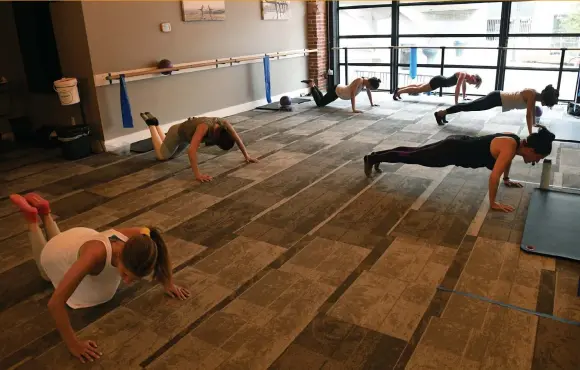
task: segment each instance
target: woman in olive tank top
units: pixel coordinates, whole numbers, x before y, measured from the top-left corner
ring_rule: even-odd
[[[144,112],[141,116],[148,126],[150,131],[155,152],[158,160],[167,160],[175,157],[184,150],[189,147],[188,154],[192,170],[197,180],[201,182],[211,181],[213,177],[200,173],[197,162],[197,150],[202,142],[207,146],[216,145],[220,148],[227,151],[231,149],[236,142],[247,163],[256,163],[257,160],[249,156],[244,144],[234,128],[228,121],[222,118],[212,117],[192,117],[181,123],[171,127],[166,134],[160,129],[158,119],[148,112]]]
[[[495,198],[501,175],[503,174],[504,185],[511,187],[521,187],[521,184],[509,180],[509,172],[513,158],[517,155],[521,156],[525,162],[534,164],[550,154],[555,135],[541,125],[539,131],[530,135],[525,139],[521,139],[514,133],[499,133],[481,136],[452,135],[443,140],[431,144],[418,147],[400,147],[378,152],[373,152],[364,157],[364,171],[367,177],[371,177],[373,166],[376,172],[381,172],[379,166],[381,162],[412,164],[428,167],[435,167],[458,166],[468,168],[487,168],[491,171],[489,185],[489,200],[492,209],[510,212],[515,209],[511,206],[497,203]]]

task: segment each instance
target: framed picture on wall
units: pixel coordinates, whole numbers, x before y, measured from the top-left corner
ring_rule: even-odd
[[[261,0],[262,18],[264,20],[286,20],[290,19],[291,15],[290,6],[289,1],[263,0]]]
[[[185,22],[198,21],[224,21],[226,17],[225,10],[225,1],[182,1],[183,19]]]

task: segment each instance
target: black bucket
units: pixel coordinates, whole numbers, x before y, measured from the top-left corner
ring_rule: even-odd
[[[92,154],[91,146],[90,129],[87,125],[77,125],[68,127],[58,128],[56,131],[64,159],[74,160],[86,157]]]
[[[580,117],[580,104],[577,104],[572,102],[568,102],[567,113],[575,117]]]

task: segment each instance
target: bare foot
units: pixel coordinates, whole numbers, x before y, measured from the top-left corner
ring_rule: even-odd
[[[39,195],[35,193],[30,193],[23,196],[26,200],[32,207],[36,208],[41,215],[46,215],[50,214],[50,205],[48,201]]]
[[[372,166],[369,162],[368,160],[368,156],[364,156],[363,158],[364,166],[364,172],[366,176],[367,177],[371,177],[372,171]]]
[[[10,199],[20,210],[24,216],[26,220],[30,223],[38,223],[38,210],[30,205],[27,200],[23,197],[17,194],[10,195]]]
[[[300,82],[307,84],[311,88],[315,86],[314,81],[311,79],[305,79],[307,80],[303,80]]]

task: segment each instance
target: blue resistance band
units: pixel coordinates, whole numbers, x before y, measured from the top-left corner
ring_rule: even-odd
[[[574,321],[535,311],[505,303],[497,301],[484,297],[465,292],[457,291],[443,287],[444,286],[440,286],[436,289],[443,291],[463,296],[470,298],[476,299],[499,306],[516,310],[526,313],[532,314],[537,316],[551,319],[576,326],[580,326],[580,322]]]
[[[417,76],[417,65],[418,61],[417,52],[417,48],[411,48],[410,51],[410,63],[409,74],[411,78],[411,79],[415,79]]]
[[[271,95],[270,74],[270,60],[269,56],[264,56],[263,60],[264,66],[265,87],[266,93],[266,98],[268,103],[272,103]]]
[[[122,118],[124,128],[132,128],[134,127],[130,104],[126,85],[125,76],[120,74],[120,102]]]

